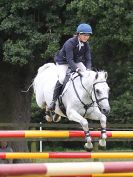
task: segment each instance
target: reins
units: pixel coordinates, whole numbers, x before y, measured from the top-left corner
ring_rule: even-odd
[[[94,102],[91,97],[92,103],[88,104],[85,104],[81,99],[76,89],[74,81],[76,77],[77,78],[79,76],[75,77],[74,79],[70,79],[72,80],[73,87],[77,97],[82,104],[85,110],[85,112],[83,116],[83,118],[86,114],[87,110],[91,107],[93,107],[91,106],[95,103]],[[82,77],[80,77],[81,84],[85,91],[89,94],[87,90],[84,86],[82,82]]]

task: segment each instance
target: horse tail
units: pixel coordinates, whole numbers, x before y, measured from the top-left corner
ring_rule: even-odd
[[[49,63],[45,64],[38,69],[38,73],[41,73],[45,70],[54,65],[55,67],[55,64],[53,63]]]

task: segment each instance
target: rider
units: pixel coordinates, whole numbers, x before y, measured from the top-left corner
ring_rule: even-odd
[[[87,41],[89,40],[90,36],[92,33],[92,29],[90,25],[88,24],[82,23],[84,24],[80,24],[77,28],[76,35],[72,38],[68,39],[64,44],[61,50],[56,54],[54,59],[56,63],[57,67],[58,75],[58,80],[55,86],[53,97],[53,99],[49,107],[49,110],[54,111],[55,107],[55,104],[61,92],[62,87],[64,79],[65,79],[67,69],[68,69],[69,66],[70,68],[73,72],[77,72],[80,76],[82,76],[81,71],[83,71],[87,69],[91,69],[91,56],[90,47]]]

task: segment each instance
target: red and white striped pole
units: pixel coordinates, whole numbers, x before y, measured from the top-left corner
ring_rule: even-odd
[[[131,161],[127,162],[73,162],[51,163],[29,164],[1,164],[0,167],[0,175],[1,177],[16,176],[33,175],[32,176],[36,175],[40,175],[40,177],[44,176],[51,176],[55,177],[60,176],[78,176],[76,177],[82,176],[86,176],[90,174],[95,174],[122,173],[133,173],[133,162]]]

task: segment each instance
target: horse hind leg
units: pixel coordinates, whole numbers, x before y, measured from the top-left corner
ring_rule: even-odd
[[[52,122],[53,120],[53,116],[51,112],[51,110],[50,112],[47,105],[45,105],[45,115],[46,113],[45,118],[47,122]]]
[[[60,121],[61,120],[61,116],[55,113],[54,112],[53,118],[53,122],[57,122],[56,123]]]
[[[46,108],[45,115],[46,113],[45,119],[49,122],[56,122],[56,123],[60,121],[61,120],[61,116],[53,112],[52,112],[49,110],[47,105],[46,104]]]

